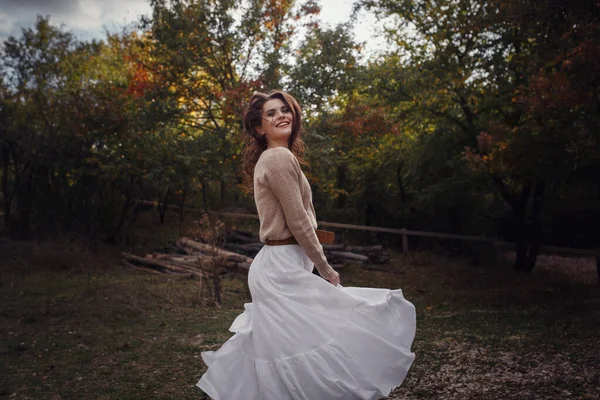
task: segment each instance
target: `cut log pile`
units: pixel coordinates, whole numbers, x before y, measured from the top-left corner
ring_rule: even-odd
[[[162,274],[183,275],[203,278],[212,274],[216,263],[220,274],[233,273],[247,274],[251,263],[253,259],[246,256],[218,248],[196,241],[184,237],[179,239],[176,243],[174,249],[177,253],[156,253],[148,254],[144,257],[140,257],[129,253],[123,253],[123,262],[127,265],[139,269],[143,269]]]
[[[172,253],[154,253],[141,257],[128,253],[123,253],[124,264],[136,268],[162,274],[181,275],[204,278],[211,276],[215,271],[215,265],[217,265],[218,273],[223,274],[232,273],[247,274],[254,257],[260,251],[264,244],[250,232],[238,231],[231,231],[227,234],[224,248],[218,248],[184,237],[180,238],[176,243]],[[381,245],[367,246],[353,246],[342,244],[323,244],[325,254],[331,266],[337,269],[343,268],[344,264],[349,262],[373,266],[389,263],[390,259],[389,253],[385,252]]]

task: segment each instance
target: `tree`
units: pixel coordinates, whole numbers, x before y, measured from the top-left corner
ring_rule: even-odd
[[[281,75],[296,29],[296,22],[320,11],[311,0],[297,6],[291,1],[258,0],[246,1],[219,0],[213,1],[153,0],[153,18],[142,21],[141,27],[147,32],[148,44],[153,59],[162,60],[154,70],[169,87],[172,95],[179,102],[173,107],[174,115],[170,122],[195,139],[196,154],[202,153],[198,176],[204,189],[210,181],[218,181],[220,188],[220,207],[225,203],[225,193],[229,182],[234,180],[240,184],[238,162],[243,144],[241,132],[241,117],[245,103],[254,90],[276,87],[280,85]]]
[[[314,113],[331,112],[345,100],[355,86],[356,75],[359,70],[360,52],[360,47],[354,40],[349,24],[342,24],[330,29],[323,28],[319,25],[311,25],[307,34],[296,50],[296,55],[294,64],[290,66],[287,76],[289,90],[303,106],[303,110],[308,119]]]
[[[114,236],[128,223],[143,186],[143,179],[153,161],[150,155],[161,150],[157,143],[158,136],[150,134],[161,118],[153,112],[152,100],[157,99],[164,89],[146,73],[127,61],[133,49],[132,42],[121,36],[109,36],[106,44],[101,42],[81,43],[40,16],[35,27],[23,30],[22,38],[11,37],[5,42],[1,75],[4,83],[2,117],[6,122],[2,130],[3,192],[7,227],[20,237],[43,236],[64,232],[93,233],[98,227]]]
[[[542,226],[540,215],[547,190],[565,179],[567,172],[573,169],[574,157],[568,150],[572,137],[562,130],[541,131],[533,128],[532,122],[541,118],[533,118],[527,103],[533,93],[538,74],[548,68],[564,50],[558,42],[574,25],[590,19],[584,15],[596,6],[556,1],[550,6],[560,6],[561,14],[556,20],[554,9],[544,3],[530,2],[475,2],[464,0],[448,0],[435,2],[408,1],[363,1],[359,4],[375,11],[381,16],[396,16],[399,26],[388,31],[390,41],[396,44],[395,56],[405,68],[418,70],[412,85],[401,87],[399,95],[416,110],[428,113],[440,123],[453,123],[468,142],[466,156],[477,166],[485,170],[512,211],[517,252],[516,270],[531,271],[534,266],[541,243]],[[561,108],[558,112],[563,119],[566,110]],[[578,34],[573,45],[581,44]]]

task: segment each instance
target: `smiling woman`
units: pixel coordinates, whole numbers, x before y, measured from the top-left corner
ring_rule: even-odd
[[[216,351],[203,352],[202,357],[208,369],[197,384],[213,400],[319,400],[323,399],[356,400],[375,400],[386,397],[392,389],[403,382],[415,357],[410,349],[415,335],[416,319],[414,306],[404,298],[401,290],[340,286],[340,275],[331,267],[323,251],[322,243],[332,243],[332,232],[318,230],[310,185],[301,168],[296,154],[301,148],[301,109],[294,98],[280,90],[268,94],[254,93],[244,116],[244,132],[249,136],[244,160],[246,169],[252,177],[254,196],[260,221],[259,239],[266,244],[254,258],[248,274],[248,285],[253,300],[235,320],[229,330],[235,334]],[[315,267],[322,278],[312,273]]]
[[[274,90],[268,93],[255,92],[251,98],[243,120],[246,145],[244,150],[243,157],[244,178],[246,190],[250,193],[254,191],[254,169],[262,153],[269,148],[278,147],[286,147],[294,154],[298,162],[303,165],[309,165],[303,158],[304,152],[304,144],[302,138],[302,132],[301,107],[293,97],[282,91]]]
[[[292,123],[293,115],[290,107],[279,98],[273,98],[264,104],[262,114],[262,124],[256,127],[260,135],[264,135],[268,143],[267,147],[270,148],[282,146],[287,146],[292,132]]]

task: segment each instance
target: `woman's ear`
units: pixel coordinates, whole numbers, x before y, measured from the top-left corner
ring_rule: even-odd
[[[257,126],[256,125],[255,130],[259,135],[260,136],[264,136],[264,129],[263,131],[262,126]]]

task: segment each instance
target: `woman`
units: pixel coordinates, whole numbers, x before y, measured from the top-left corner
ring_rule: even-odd
[[[260,221],[260,240],[266,244],[255,257],[249,270],[248,283],[253,302],[245,304],[245,311],[237,317],[230,328],[235,334],[215,352],[202,352],[202,358],[209,368],[196,385],[214,400],[283,400],[378,399],[386,397],[392,389],[402,383],[414,359],[414,354],[410,350],[416,327],[414,306],[404,299],[401,290],[341,287],[339,274],[328,264],[316,231],[317,225],[310,186],[300,167],[303,149],[301,134],[301,109],[294,98],[282,91],[273,91],[268,94],[254,93],[244,116],[244,131],[248,135],[244,158],[245,171],[252,179],[255,199]],[[314,266],[327,281],[311,273]]]

